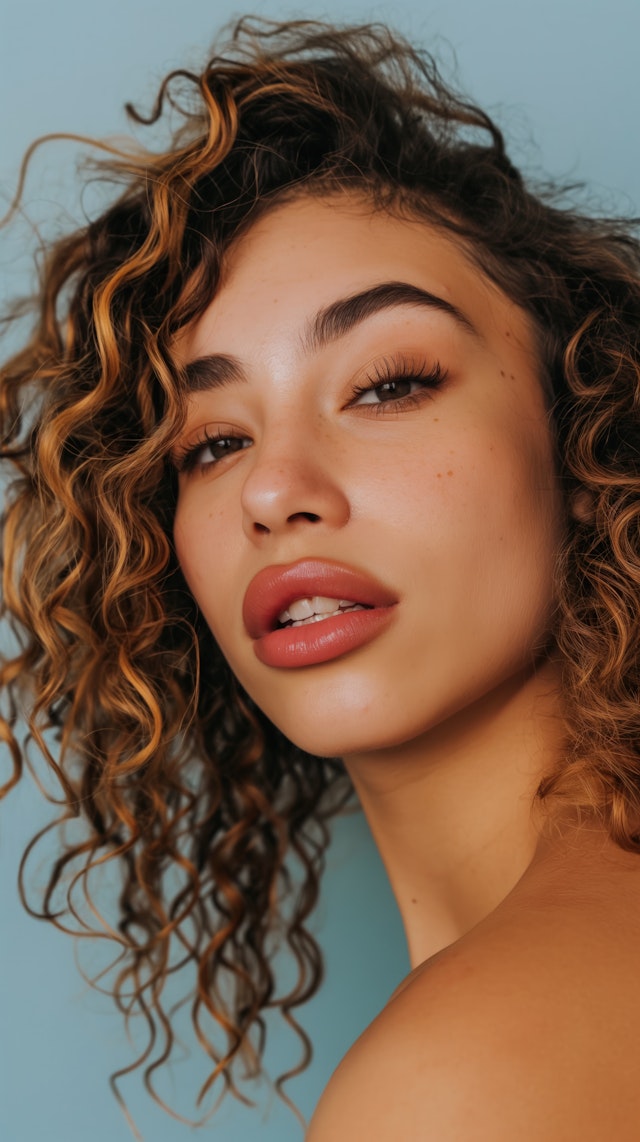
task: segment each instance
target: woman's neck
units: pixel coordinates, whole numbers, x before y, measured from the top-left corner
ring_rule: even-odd
[[[503,901],[533,862],[540,839],[541,815],[531,808],[538,783],[561,753],[564,730],[560,701],[559,663],[552,657],[534,672],[514,676],[488,695],[419,738],[394,749],[344,759],[385,866],[403,920],[412,968],[464,935]]]

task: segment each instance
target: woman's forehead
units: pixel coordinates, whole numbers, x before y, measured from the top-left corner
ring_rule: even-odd
[[[300,334],[319,311],[348,296],[392,282],[428,292],[446,306],[467,316],[469,324],[480,330],[501,331],[527,347],[532,343],[529,317],[482,272],[461,243],[422,219],[400,217],[388,210],[376,209],[360,196],[340,195],[321,197],[306,194],[274,206],[228,248],[224,256],[220,280],[213,298],[200,316],[180,333],[175,352],[183,362],[211,350],[213,342],[222,350],[222,342],[241,339],[251,343],[252,337],[276,324],[290,328],[292,335]]]

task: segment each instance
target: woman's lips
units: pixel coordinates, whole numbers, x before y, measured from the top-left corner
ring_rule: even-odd
[[[243,605],[243,620],[247,631],[254,641],[254,650],[259,660],[267,665],[282,667],[293,667],[317,664],[334,658],[369,642],[391,619],[397,600],[388,589],[369,576],[345,565],[319,560],[305,560],[293,564],[268,567],[258,573],[248,586]],[[278,616],[296,600],[315,596],[347,600],[367,608],[362,610],[342,611],[316,622],[299,626],[278,627]]]

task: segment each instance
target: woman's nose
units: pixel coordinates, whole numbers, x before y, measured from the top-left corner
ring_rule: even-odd
[[[256,445],[242,491],[243,526],[247,536],[254,541],[259,537],[286,532],[293,528],[307,525],[316,527],[324,525],[330,529],[342,527],[350,516],[349,500],[341,484],[335,456],[328,450],[322,451],[318,441],[312,442],[298,438],[294,440],[291,433],[285,433],[280,439]]]

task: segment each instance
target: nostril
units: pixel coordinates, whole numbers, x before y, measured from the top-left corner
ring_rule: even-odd
[[[322,517],[318,513],[306,512],[294,512],[286,518],[286,524],[295,523],[298,521],[306,521],[312,523],[320,522]],[[254,531],[259,534],[270,534],[272,529],[268,526],[256,520],[253,524]]]
[[[319,522],[321,517],[318,514],[309,512],[297,512],[287,517],[287,522],[292,522],[298,519],[304,519],[314,523]]]

